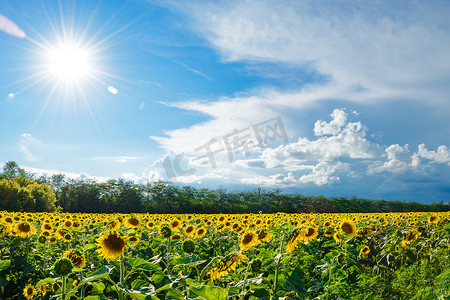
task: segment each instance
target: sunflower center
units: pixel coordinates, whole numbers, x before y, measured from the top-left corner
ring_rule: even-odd
[[[250,243],[253,239],[253,235],[251,234],[246,234],[244,237],[244,239],[242,241],[243,244],[245,245]]]
[[[354,233],[353,232],[353,226],[352,228],[351,224],[347,223],[343,223],[341,227],[344,232],[348,234]]]
[[[104,240],[105,246],[109,249],[117,251],[121,251],[124,248],[125,244],[124,240],[119,237],[116,235],[110,235],[109,237]]]
[[[25,233],[30,232],[31,228],[29,224],[25,223],[21,223],[18,227],[18,229],[20,232],[24,232]]]
[[[128,221],[128,223],[134,226],[140,225],[139,224],[139,220],[138,220],[135,218],[130,218]]]
[[[267,233],[263,230],[258,234],[258,238],[261,240],[265,238],[266,236],[267,238],[268,233]]]
[[[308,230],[306,234],[304,235],[308,237],[314,235],[315,231],[313,228],[308,228]]]

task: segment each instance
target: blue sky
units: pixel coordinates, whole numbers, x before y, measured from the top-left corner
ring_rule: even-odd
[[[138,182],[169,180],[175,183],[231,190],[246,190],[260,187],[312,195],[365,197],[426,202],[450,201],[450,51],[450,3],[446,1],[187,1],[133,1],[4,1],[0,4],[0,164],[12,160],[31,172],[53,174],[61,172],[71,177],[92,177],[101,180],[123,177]]]

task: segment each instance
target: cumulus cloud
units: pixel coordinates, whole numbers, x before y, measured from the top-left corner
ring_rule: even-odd
[[[417,152],[411,153],[408,144],[402,146],[395,144],[385,148],[385,156],[388,160],[384,162],[378,160],[368,167],[368,174],[381,173],[386,172],[400,174],[410,171],[414,171],[423,172],[426,165],[441,164],[446,164],[450,167],[450,149],[444,145],[439,145],[436,151],[428,150],[424,144],[419,144]]]
[[[430,162],[433,163],[441,163],[441,164],[445,163],[450,166],[450,150],[447,146],[443,145],[439,146],[436,151],[432,151],[428,150],[425,146],[425,144],[420,144],[418,147],[418,152],[413,155],[413,159],[415,160],[417,165],[417,160],[421,158],[432,161]]]
[[[322,162],[329,161],[341,158],[362,159],[366,159],[375,158],[379,150],[377,145],[369,142],[365,137],[367,128],[361,122],[350,122],[346,123],[347,115],[344,110],[335,109],[331,115],[333,119],[329,123],[319,120],[315,123],[314,130],[316,136],[320,136],[315,140],[310,140],[306,138],[299,138],[297,142],[271,149],[264,150],[261,156],[267,167],[271,168],[279,165],[284,165],[288,168],[295,168],[305,162],[310,161],[317,161]]]
[[[403,173],[411,168],[412,161],[409,155],[408,145],[402,146],[395,144],[386,148],[385,150],[387,158],[387,161],[383,163],[377,162],[374,164],[368,167],[368,174],[387,172],[396,173]]]
[[[296,141],[287,143],[272,147],[255,148],[259,151],[253,151],[251,157],[246,157],[242,155],[232,161],[226,161],[226,152],[222,153],[223,157],[216,155],[215,159],[222,162],[220,167],[210,165],[208,156],[200,160],[188,153],[178,154],[171,152],[153,164],[151,169],[155,178],[162,178],[181,183],[205,183],[205,181],[224,181],[230,184],[248,184],[270,186],[298,187],[308,183],[318,186],[340,182],[342,177],[352,177],[373,176],[379,174],[403,174],[410,171],[419,173],[424,171],[424,161],[428,164],[449,164],[450,152],[447,146],[439,146],[436,151],[428,150],[424,144],[419,145],[417,152],[411,153],[408,144],[402,146],[395,144],[384,147],[367,139],[366,135],[368,128],[359,121],[355,122],[351,121],[345,109],[335,109],[330,115],[331,121],[318,120],[314,123],[313,130],[315,138],[311,139],[302,136]]]

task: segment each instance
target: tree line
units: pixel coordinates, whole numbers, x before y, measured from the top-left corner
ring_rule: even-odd
[[[102,183],[91,179],[75,179],[67,178],[63,174],[36,176],[25,171],[14,162],[8,162],[3,166],[3,171],[0,175],[0,210],[13,211],[41,212],[43,211],[52,212],[57,210],[66,212],[109,213],[223,213],[257,213],[261,211],[265,213],[285,212],[290,213],[355,213],[429,211],[450,211],[450,205],[442,202],[429,204],[413,202],[377,200],[354,197],[339,197],[307,196],[300,194],[287,194],[278,189],[267,191],[260,188],[251,191],[235,192],[230,192],[223,189],[215,189],[197,188],[189,186],[176,186],[168,182],[148,182],[144,184],[139,184],[121,179],[112,179]]]

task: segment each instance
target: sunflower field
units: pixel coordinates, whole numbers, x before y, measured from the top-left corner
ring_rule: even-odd
[[[321,214],[218,214],[212,215],[190,214],[180,215],[158,214],[80,214],[58,213],[14,213],[0,212],[0,299],[236,299],[450,299],[450,230],[449,213]]]

